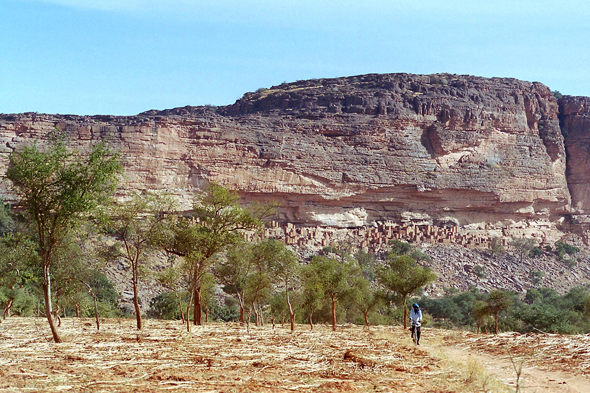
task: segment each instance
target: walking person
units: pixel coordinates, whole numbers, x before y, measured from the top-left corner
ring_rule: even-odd
[[[420,342],[421,331],[422,313],[418,304],[414,303],[411,310],[409,315],[411,323],[411,336],[414,341],[416,345],[420,345],[419,340]]]

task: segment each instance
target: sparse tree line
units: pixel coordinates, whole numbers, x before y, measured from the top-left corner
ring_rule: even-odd
[[[130,273],[136,328],[142,329],[142,311],[139,290],[146,275],[154,276],[167,290],[152,301],[152,315],[160,317],[179,317],[186,325],[187,330],[206,321],[212,313],[217,319],[236,320],[248,325],[287,320],[293,330],[296,322],[324,322],[328,316],[334,330],[339,319],[369,324],[371,320],[381,322],[392,316],[392,307],[405,310],[405,300],[436,277],[428,269],[421,266],[409,254],[413,247],[400,251],[394,247],[384,263],[378,263],[372,255],[360,252],[353,256],[344,244],[303,259],[279,240],[261,238],[264,219],[272,215],[273,205],[242,207],[237,194],[212,183],[196,198],[190,212],[180,212],[171,196],[145,192],[114,203],[122,171],[119,155],[102,143],[93,145],[85,153],[69,149],[67,141],[58,131],[47,144],[36,143],[17,149],[10,155],[6,178],[19,202],[12,210],[19,212],[14,217],[9,206],[3,204],[0,214],[0,302],[4,307],[3,318],[12,314],[46,316],[55,343],[61,341],[58,328],[64,315],[94,316],[99,330],[101,317],[121,315],[113,285],[100,270],[109,262],[120,261]],[[167,267],[157,272],[152,270],[152,262],[163,257],[168,261]],[[232,301],[236,304],[237,315],[232,314]],[[256,240],[247,243],[245,233]],[[225,300],[220,304],[220,293]]]
[[[62,316],[94,316],[98,330],[101,317],[135,316],[137,329],[142,329],[142,307],[139,292],[147,277],[155,278],[165,290],[151,301],[148,317],[180,319],[188,330],[209,320],[238,321],[244,324],[287,323],[293,331],[296,323],[328,323],[335,329],[338,322],[365,324],[388,324],[407,320],[407,306],[436,275],[418,262],[429,257],[409,244],[397,240],[390,242],[390,253],[378,257],[362,251],[352,253],[348,244],[333,245],[304,258],[280,241],[261,237],[264,221],[273,214],[273,205],[240,205],[238,194],[212,183],[196,197],[190,211],[180,211],[174,199],[167,195],[144,192],[115,203],[114,198],[122,172],[119,155],[104,144],[96,144],[84,153],[68,149],[66,140],[57,135],[47,145],[31,144],[11,153],[6,178],[20,202],[12,209],[4,203],[0,209],[0,300],[2,319],[15,315],[44,315],[47,319],[55,342],[62,342],[58,331]],[[507,291],[451,293],[441,299],[419,298],[426,313],[426,321],[442,326],[468,326],[478,330],[552,331],[573,333],[589,331],[590,300],[585,288],[577,288],[563,297],[548,289],[530,290],[524,300]],[[118,293],[102,271],[106,264],[117,260],[130,272],[134,311],[126,315],[117,304]],[[522,258],[538,254],[536,242],[524,238],[514,240],[512,245]],[[566,243],[557,243],[554,248],[542,251],[555,253],[562,261],[579,251]],[[491,252],[504,252],[496,241],[491,243]],[[153,269],[155,260],[166,261],[164,268]]]

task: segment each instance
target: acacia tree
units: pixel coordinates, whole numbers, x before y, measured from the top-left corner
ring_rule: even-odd
[[[523,237],[513,238],[510,244],[519,256],[520,262],[522,262],[525,257],[529,256],[531,252],[537,245],[537,241],[533,238],[529,238],[522,236]]]
[[[294,332],[295,326],[295,314],[291,296],[291,293],[299,277],[299,267],[297,255],[283,243],[276,240],[272,239],[267,242],[268,251],[271,255],[270,266],[270,271],[274,280],[284,287],[285,301],[290,320],[290,329]]]
[[[332,330],[336,331],[336,303],[349,295],[352,288],[352,283],[350,282],[359,272],[358,266],[355,261],[349,258],[344,258],[340,261],[334,258],[316,255],[312,259],[310,263],[318,277],[323,293],[330,299],[331,305],[331,316]]]
[[[20,207],[33,224],[42,273],[45,312],[55,343],[62,342],[52,318],[51,281],[50,269],[56,257],[55,253],[63,239],[99,205],[111,197],[116,189],[118,177],[122,169],[117,154],[113,154],[104,143],[93,145],[87,154],[70,150],[63,139],[54,139],[44,150],[35,143],[10,153],[7,177],[12,183],[13,192],[18,196]]]
[[[376,288],[364,277],[358,277],[354,280],[353,289],[351,292],[351,299],[354,304],[362,313],[365,325],[369,327],[369,313],[378,307],[383,302],[384,298],[383,294]]]
[[[485,301],[487,305],[488,311],[494,318],[494,331],[496,335],[498,333],[498,329],[499,313],[512,305],[513,301],[511,294],[507,291],[503,290],[494,290],[489,293],[487,298]]]
[[[114,236],[117,242],[110,247],[108,253],[110,258],[122,259],[130,265],[133,294],[133,301],[136,318],[136,325],[138,330],[142,330],[142,319],[139,301],[139,282],[142,271],[148,266],[150,254],[157,248],[156,240],[161,231],[162,213],[172,211],[174,207],[173,201],[168,196],[153,194],[140,194],[135,196],[129,201],[111,206],[106,217],[105,228],[108,233]]]
[[[390,252],[388,256],[387,264],[382,268],[377,271],[377,276],[386,289],[392,292],[400,298],[401,304],[404,310],[404,329],[407,328],[407,309],[406,302],[409,295],[414,294],[421,288],[436,279],[436,276],[429,268],[418,265],[414,259],[407,255],[398,255],[394,252]]]
[[[490,309],[487,303],[483,301],[478,300],[473,303],[472,311],[472,315],[476,323],[477,333],[480,333],[482,325],[487,334],[487,327],[485,324],[486,319],[490,316]]]
[[[360,267],[361,274],[355,278],[353,283],[352,300],[355,306],[360,310],[363,315],[365,325],[369,327],[369,313],[380,306],[385,301],[385,296],[381,288],[375,283],[377,266],[376,263],[376,255],[362,251],[358,251],[354,256]]]
[[[203,193],[198,196],[193,206],[193,210],[187,215],[176,217],[167,228],[162,239],[164,248],[167,252],[184,258],[184,269],[188,277],[190,297],[187,307],[187,316],[194,299],[193,321],[195,325],[202,325],[202,301],[201,296],[202,278],[210,269],[213,256],[228,246],[237,242],[243,238],[243,231],[260,229],[262,223],[252,210],[238,205],[239,197],[237,193],[230,191],[215,183],[211,183],[206,188]],[[190,330],[190,324],[187,317],[187,330]]]
[[[302,266],[301,273],[302,287],[301,302],[303,307],[307,309],[308,319],[310,326],[310,330],[313,330],[313,315],[314,311],[320,308],[322,304],[322,301],[325,297],[324,289],[322,281],[319,276],[317,270],[317,265],[308,264]]]
[[[215,268],[215,274],[223,288],[225,292],[236,297],[240,311],[239,320],[242,325],[244,322],[245,294],[247,278],[252,271],[253,267],[252,244],[240,242],[230,247],[226,253],[225,258],[220,260],[218,264]]]
[[[272,285],[268,270],[257,266],[252,273],[247,276],[245,288],[245,302],[249,304],[247,321],[249,324],[251,312],[254,312],[255,318],[255,325],[258,326],[263,324],[262,303],[269,295],[270,291]]]

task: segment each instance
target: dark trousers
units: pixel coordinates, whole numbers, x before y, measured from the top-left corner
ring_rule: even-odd
[[[418,335],[417,336],[417,342],[421,341],[420,340],[421,332],[421,327],[417,327],[414,325],[412,325],[411,328],[411,335],[412,339],[414,338],[414,334]]]

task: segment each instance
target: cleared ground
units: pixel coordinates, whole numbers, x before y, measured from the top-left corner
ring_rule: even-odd
[[[10,318],[0,323],[0,391],[5,392],[153,392],[176,391],[241,392],[356,392],[374,391],[453,392],[509,391],[508,387],[539,386],[553,381],[536,381],[534,376],[528,376],[528,381],[516,380],[517,373],[509,368],[514,359],[525,367],[551,367],[559,378],[590,385],[586,377],[588,372],[590,340],[587,336],[567,337],[560,336],[478,335],[425,328],[422,344],[419,348],[411,343],[408,331],[400,327],[376,327],[340,326],[335,333],[325,326],[316,326],[312,332],[307,325],[298,325],[294,334],[282,326],[247,327],[231,323],[193,327],[190,333],[177,321],[147,320],[141,333],[134,329],[134,320],[103,320],[99,332],[91,320],[70,318],[62,320],[60,331],[65,342],[61,344],[52,343],[46,320],[42,318]],[[580,391],[563,389],[565,381],[555,380],[552,391]],[[561,349],[557,354],[553,346]],[[542,391],[535,389],[521,391]]]

